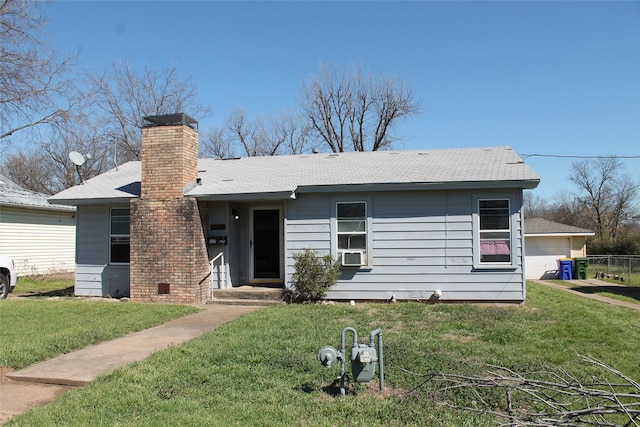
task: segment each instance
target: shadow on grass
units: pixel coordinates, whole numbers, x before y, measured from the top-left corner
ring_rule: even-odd
[[[634,299],[640,302],[640,287],[616,286],[617,285],[605,286],[599,285],[601,286],[581,286],[571,288],[575,291],[587,294],[593,294],[608,293],[626,297]]]
[[[40,292],[33,292],[17,294],[15,295],[23,298],[36,297],[53,297],[57,296],[62,297],[74,296],[74,286],[70,286],[70,287],[48,291]]]
[[[339,379],[336,379],[329,385],[322,387],[322,391],[332,397],[336,397],[341,396],[340,381]]]
[[[310,383],[306,383],[299,386],[294,389],[308,394],[313,393],[317,391],[321,391],[331,397],[337,397],[341,395],[340,386],[340,380],[336,378],[331,384],[320,387],[316,384]]]

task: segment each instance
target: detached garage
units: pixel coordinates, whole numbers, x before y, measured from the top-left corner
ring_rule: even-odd
[[[525,255],[525,265],[526,279],[558,279],[558,258],[564,258],[586,257],[586,237],[595,235],[592,231],[564,224],[557,223],[540,218],[524,219]]]

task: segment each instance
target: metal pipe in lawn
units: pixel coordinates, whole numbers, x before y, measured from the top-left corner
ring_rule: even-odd
[[[353,335],[353,346],[356,347],[358,346],[357,341],[358,337],[355,328],[347,327],[342,330],[341,335],[341,351],[344,356],[341,361],[341,365],[340,378],[341,381],[340,386],[340,391],[343,396],[346,394],[345,385],[345,361],[347,353],[346,350],[346,345],[345,340],[346,332],[351,331]]]
[[[383,356],[383,351],[382,332],[382,328],[378,328],[370,332],[370,341],[369,346],[374,348],[374,338],[377,334],[378,338],[378,354],[379,376],[379,387],[382,391],[384,387],[384,379]]]

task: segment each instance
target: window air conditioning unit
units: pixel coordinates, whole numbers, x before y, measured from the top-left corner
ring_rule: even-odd
[[[341,265],[348,267],[359,267],[363,265],[364,255],[364,251],[343,251],[342,256]]]

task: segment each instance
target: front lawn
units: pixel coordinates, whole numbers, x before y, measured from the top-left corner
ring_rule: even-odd
[[[336,305],[285,305],[266,308],[246,315],[183,345],[156,353],[144,361],[130,365],[98,379],[89,386],[70,392],[43,408],[36,408],[17,418],[9,425],[79,425],[274,426],[494,426],[497,419],[488,415],[448,408],[441,403],[481,407],[479,396],[464,387],[446,394],[434,393],[441,385],[426,375],[435,372],[474,375],[487,373],[487,364],[504,366],[516,372],[556,369],[589,381],[600,374],[599,368],[578,363],[577,354],[589,355],[636,379],[640,379],[640,312],[608,305],[530,283],[525,307],[463,304],[421,304],[417,303]],[[383,330],[386,388],[382,393],[377,390],[377,375],[371,386],[349,385],[346,397],[336,397],[339,367],[323,368],[316,359],[317,351],[324,345],[339,347],[341,330],[348,326],[355,327],[362,341],[368,341],[368,333],[379,326]],[[504,410],[504,394],[488,391],[491,397],[486,402],[497,410]]]
[[[41,295],[45,296],[64,295],[72,296],[74,284],[74,273],[65,273],[63,274],[31,276],[22,276],[18,278],[13,295]]]
[[[632,303],[640,304],[640,286],[636,286],[621,284],[617,282],[601,280],[605,284],[599,285],[584,285],[574,281],[553,280],[550,282],[567,287],[575,291],[587,294],[594,294],[609,298]]]
[[[18,369],[49,358],[107,340],[122,336],[134,331],[138,331],[196,311],[194,307],[178,305],[144,304],[125,303],[117,301],[82,300],[73,298],[10,298],[0,301],[0,366]]]

